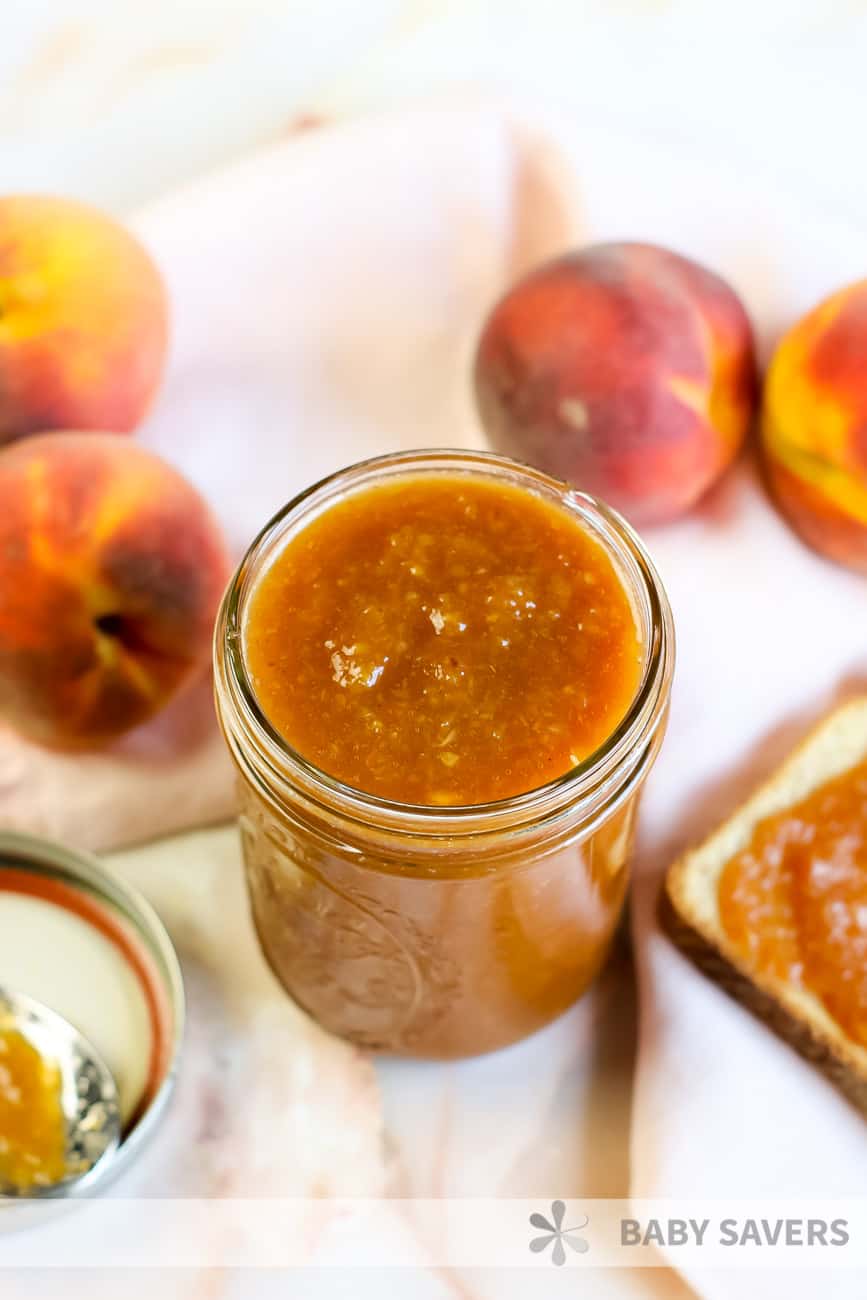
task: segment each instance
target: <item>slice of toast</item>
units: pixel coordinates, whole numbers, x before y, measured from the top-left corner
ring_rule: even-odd
[[[769,780],[701,845],[687,852],[668,869],[661,907],[663,922],[678,946],[707,974],[760,1017],[821,1070],[867,1115],[867,1049],[850,1039],[811,991],[774,977],[752,972],[728,939],[721,922],[718,903],[718,884],[723,867],[747,845],[757,822],[796,803],[867,756],[867,696],[862,696],[832,712],[801,744]]]

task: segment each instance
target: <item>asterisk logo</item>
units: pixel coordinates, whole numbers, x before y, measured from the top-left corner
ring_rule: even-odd
[[[589,1244],[585,1238],[575,1234],[586,1227],[589,1222],[589,1216],[584,1216],[581,1222],[567,1228],[562,1227],[566,1209],[565,1202],[556,1199],[551,1205],[551,1222],[542,1214],[534,1213],[529,1216],[529,1222],[534,1227],[543,1230],[545,1234],[532,1239],[529,1244],[530,1251],[540,1253],[553,1243],[552,1262],[559,1267],[565,1264],[567,1258],[563,1243],[567,1243],[574,1252],[582,1254],[589,1250]]]

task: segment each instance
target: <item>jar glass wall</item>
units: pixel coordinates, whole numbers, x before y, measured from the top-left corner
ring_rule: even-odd
[[[307,490],[270,522],[249,549],[225,597],[216,632],[215,663],[218,715],[238,772],[242,842],[253,916],[264,953],[278,978],[299,1004],[327,1028],[371,1049],[418,1056],[447,1057],[480,1053],[519,1039],[553,1018],[582,994],[605,958],[625,897],[638,798],[664,732],[674,655],[671,615],[665,593],[641,543],[624,522],[600,503],[534,470],[485,453],[434,451],[396,454],[351,467]],[[422,807],[385,800],[344,785],[305,760],[269,723],[256,698],[244,660],[245,617],[258,579],[289,541],[316,516],[355,493],[396,478],[429,475],[476,476],[523,488],[570,512],[603,545],[630,595],[644,650],[641,681],[629,712],[600,749],[566,774],[538,789],[497,803],[459,807]]]

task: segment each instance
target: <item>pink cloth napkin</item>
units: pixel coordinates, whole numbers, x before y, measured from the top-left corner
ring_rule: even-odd
[[[653,238],[700,258],[727,275],[745,297],[764,342],[832,286],[865,273],[867,239],[766,180],[561,117],[556,110],[524,107],[520,129],[500,110],[469,105],[315,129],[153,205],[134,222],[165,271],[176,313],[169,381],[141,437],[195,481],[219,511],[236,555],[269,515],[308,482],[355,459],[399,447],[481,444],[467,377],[473,342],[485,310],[509,280],[550,253],[591,238]],[[679,636],[679,661],[669,736],[646,794],[634,913],[642,1009],[633,1139],[633,1189],[636,1195],[842,1195],[863,1188],[867,1135],[864,1124],[810,1068],[685,963],[655,927],[658,875],[677,850],[723,817],[826,707],[867,679],[864,582],[811,556],[778,520],[746,462],[688,519],[647,537],[671,594]],[[75,758],[47,755],[0,734],[0,821],[102,849],[228,816],[232,808],[231,772],[210,715],[206,682],[158,721],[111,753]],[[707,1296],[769,1294],[767,1281],[731,1273],[689,1278]],[[822,1287],[830,1295],[856,1295],[854,1280],[841,1273]],[[789,1296],[813,1295],[810,1274],[791,1280]]]

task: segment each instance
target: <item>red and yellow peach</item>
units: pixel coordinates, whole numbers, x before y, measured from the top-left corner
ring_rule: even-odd
[[[805,542],[828,557],[867,574],[867,283],[866,279],[837,292],[802,318],[779,342],[766,377],[761,420],[761,440],[767,481],[784,514]]]
[[[228,559],[220,531],[200,495],[173,468],[131,441],[102,433],[54,433],[24,439],[0,450],[0,718],[37,742],[56,747],[80,747],[104,743],[149,718],[209,664],[214,616],[228,575]]]
[[[475,365],[475,384],[481,420],[493,446],[604,498],[638,524],[674,517],[694,504],[734,459],[749,428],[755,404],[755,361],[751,326],[739,298],[721,278],[696,263],[660,247],[632,242],[595,245],[544,265],[521,280],[493,309],[480,336]]]
[[[127,433],[140,422],[160,381],[167,345],[168,313],[166,296],[160,275],[142,245],[118,223],[86,205],[53,197],[0,197],[0,444],[34,432],[73,427]]]

